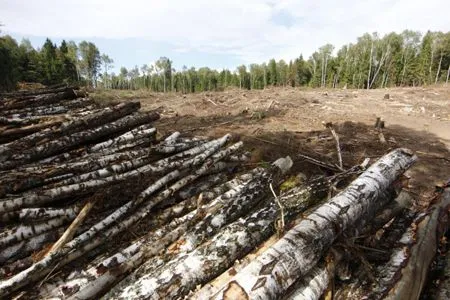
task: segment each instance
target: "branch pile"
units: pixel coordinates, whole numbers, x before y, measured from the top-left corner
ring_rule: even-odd
[[[286,190],[280,187],[293,163],[289,157],[280,158],[268,165],[250,169],[243,163],[250,158],[242,142],[231,143],[230,134],[214,139],[181,136],[177,131],[162,138],[151,124],[160,117],[156,112],[139,112],[139,103],[131,102],[105,106],[94,103],[87,95],[73,88],[59,88],[19,94],[9,94],[1,101],[0,126],[0,298],[15,297],[65,299],[138,299],[212,298],[281,298],[286,296],[301,299],[319,298],[330,286],[351,250],[375,241],[369,238],[357,245],[343,242],[382,230],[384,235],[401,240],[390,250],[392,258],[378,264],[379,272],[372,272],[381,279],[369,287],[355,280],[364,278],[364,270],[333,293],[342,295],[350,287],[369,297],[381,297],[397,293],[419,294],[423,284],[413,291],[405,280],[415,274],[417,266],[408,266],[409,256],[423,260],[422,273],[435,253],[428,248],[436,245],[436,239],[430,239],[425,232],[437,232],[448,200],[438,202],[426,212],[415,213],[396,197],[395,187],[401,174],[412,165],[416,157],[406,149],[395,149],[368,168],[357,166],[330,176],[315,177],[298,182]],[[337,196],[327,198],[337,185],[342,190]],[[353,180],[347,187],[341,185]]]

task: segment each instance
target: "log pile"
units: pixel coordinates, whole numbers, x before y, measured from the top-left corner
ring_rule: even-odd
[[[305,179],[286,189],[280,188],[293,163],[290,157],[282,157],[267,165],[249,167],[244,162],[250,158],[242,142],[232,142],[230,133],[214,139],[181,135],[175,132],[161,136],[151,124],[160,117],[156,112],[140,112],[137,101],[103,106],[92,101],[87,94],[73,88],[61,87],[25,93],[5,94],[0,103],[0,298],[14,297],[52,299],[171,299],[188,297],[196,299],[259,299],[264,298],[317,299],[330,292],[336,297],[348,298],[349,293],[368,298],[414,298],[420,295],[428,266],[435,253],[450,200],[449,192],[445,191],[427,211],[415,212],[399,188],[399,178],[417,159],[408,149],[397,149],[387,154],[368,168],[364,165],[322,176]],[[350,262],[349,257],[359,257],[368,265],[377,263],[369,272],[363,265],[352,267],[353,275],[343,281],[340,271]],[[361,255],[361,249],[370,247],[374,249],[383,248],[383,255]],[[335,197],[329,196],[337,187],[342,190]],[[420,283],[412,288],[408,279]]]

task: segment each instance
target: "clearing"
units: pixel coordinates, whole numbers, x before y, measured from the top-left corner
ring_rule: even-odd
[[[243,140],[247,148],[253,153],[255,162],[261,159],[269,161],[283,155],[290,155],[294,157],[297,153],[316,154],[315,158],[337,164],[336,146],[329,131],[324,128],[322,122],[333,122],[340,140],[344,165],[350,166],[363,161],[366,157],[375,159],[393,148],[404,147],[412,149],[419,156],[419,160],[409,172],[412,178],[410,185],[411,191],[417,194],[417,202],[426,206],[436,184],[441,184],[450,178],[450,86],[434,86],[432,87],[398,88],[366,90],[281,88],[270,88],[263,90],[228,90],[221,92],[209,92],[194,94],[176,94],[150,93],[143,91],[105,91],[94,93],[93,98],[123,99],[139,100],[144,110],[157,109],[163,118],[154,125],[164,134],[175,130],[196,135],[218,136],[228,132]],[[374,124],[377,116],[386,122],[383,132],[387,143],[381,142]],[[303,158],[295,158],[294,171],[310,173],[302,165]]]

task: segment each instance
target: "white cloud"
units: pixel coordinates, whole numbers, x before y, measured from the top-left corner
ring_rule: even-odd
[[[6,25],[5,30],[26,35],[72,38],[87,38],[98,37],[119,39],[133,37],[173,44],[174,51],[185,52],[192,50],[226,54],[238,56],[243,62],[260,62],[272,57],[288,59],[298,56],[301,52],[308,55],[320,46],[329,42],[338,47],[349,42],[365,32],[375,32],[384,33],[409,29],[425,31],[429,29],[446,31],[450,29],[450,19],[447,15],[450,8],[450,0],[399,0],[395,1],[383,0],[338,1],[330,0],[319,1],[269,0],[230,0],[226,1],[198,0],[168,0],[164,1],[130,0],[43,0],[39,1],[17,0],[0,0],[0,21]],[[274,21],[272,17],[281,12],[290,15],[289,26],[283,26],[283,20]]]

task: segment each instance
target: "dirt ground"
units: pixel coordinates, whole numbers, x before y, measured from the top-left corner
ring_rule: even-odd
[[[336,144],[329,130],[323,126],[322,122],[332,122],[340,139],[344,166],[348,167],[360,163],[366,158],[376,159],[390,150],[399,147],[404,147],[415,151],[419,159],[415,166],[406,174],[411,177],[409,184],[409,190],[416,195],[417,204],[425,207],[434,190],[435,185],[443,184],[450,179],[450,86],[365,90],[276,88],[262,90],[229,90],[221,92],[208,92],[196,94],[172,94],[150,93],[139,91],[114,96],[122,99],[139,100],[144,110],[158,109],[162,117],[155,125],[162,135],[177,130],[185,134],[215,136],[231,132],[236,139],[243,140],[248,150],[252,152],[252,162],[271,161],[283,155],[290,155],[295,162],[293,172],[302,172],[310,175],[324,170],[305,161],[299,154],[304,154],[332,164],[337,164]],[[383,132],[386,142],[382,144],[378,131],[373,127],[377,116],[386,122]]]

